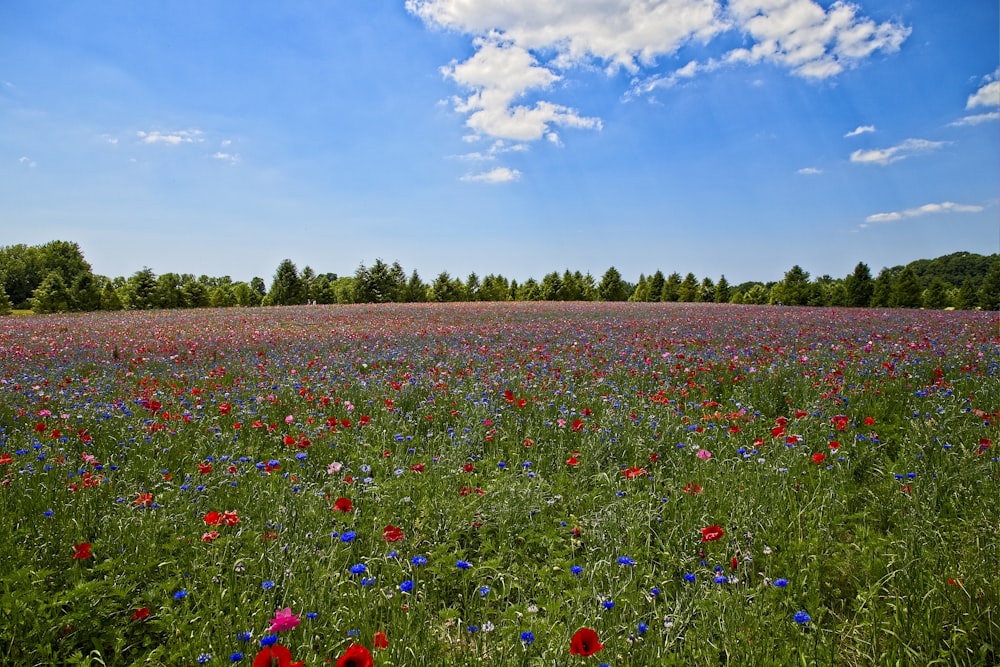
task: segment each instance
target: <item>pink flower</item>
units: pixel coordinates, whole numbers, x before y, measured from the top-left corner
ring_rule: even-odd
[[[706,460],[711,459],[712,455],[710,451],[706,449],[699,449],[696,455],[700,460]]]
[[[286,424],[290,424],[294,423],[295,420],[293,415],[286,415],[285,420]]]
[[[269,621],[271,625],[268,631],[270,633],[274,633],[295,628],[299,625],[300,619],[298,615],[293,615],[289,607],[275,611],[275,617]]]
[[[332,475],[337,473],[341,471],[342,467],[342,463],[334,461],[328,465],[328,474]]]

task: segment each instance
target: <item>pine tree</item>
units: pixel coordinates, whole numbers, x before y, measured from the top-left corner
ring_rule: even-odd
[[[996,260],[992,264],[987,274],[984,279],[979,291],[979,306],[984,310],[995,311],[1000,309],[1000,260]]]
[[[697,299],[698,283],[694,274],[689,272],[678,286],[677,295],[677,300],[681,302],[693,302]]]
[[[675,302],[679,300],[679,290],[681,283],[681,277],[679,273],[673,271],[667,278],[664,283],[660,296],[660,301],[667,302]]]
[[[888,268],[883,268],[874,281],[870,306],[875,307],[890,307],[892,299],[893,288],[895,281],[895,274],[893,270]]]
[[[907,266],[898,275],[893,286],[890,305],[894,307],[911,308],[920,308],[922,301],[922,289],[918,279],[913,269]]]
[[[845,285],[847,293],[847,301],[846,305],[850,307],[867,307],[871,304],[874,286],[869,267],[864,262],[859,262],[852,273],[845,278]]]
[[[1,281],[0,283],[0,316],[9,315],[12,313],[12,305]]]
[[[715,290],[715,302],[720,303],[728,303],[731,298],[731,293],[730,286],[724,274],[723,274],[716,285]]]
[[[300,278],[295,264],[289,259],[284,259],[279,265],[267,295],[269,305],[291,305],[304,304],[306,300],[306,289]]]
[[[922,296],[922,303],[924,308],[931,309],[942,309],[948,306],[947,284],[940,278],[937,277],[932,280],[930,285],[924,292]]]
[[[120,296],[112,283],[108,281],[105,285],[101,293],[101,297],[100,304],[101,310],[110,311],[118,311],[123,309],[123,305]]]
[[[622,279],[621,275],[613,265],[605,272],[597,289],[600,300],[605,301],[625,301],[628,297],[628,287]]]

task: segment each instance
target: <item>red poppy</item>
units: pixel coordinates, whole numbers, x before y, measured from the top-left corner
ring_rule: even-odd
[[[369,424],[371,420],[369,415],[362,415],[358,422],[360,427],[361,426],[365,426]]]
[[[211,472],[212,468],[211,464],[205,464],[199,463],[198,465],[200,474],[207,474]]]
[[[425,467],[423,463],[422,462],[415,465],[411,466],[411,470],[416,472],[421,473],[424,471]]]
[[[584,428],[584,423],[581,419],[576,419],[572,422],[571,429],[574,431],[582,431]]]
[[[392,542],[403,540],[405,536],[401,528],[390,525],[387,525],[383,530],[383,541]]]
[[[78,543],[74,545],[75,552],[72,557],[74,559],[83,559],[90,558],[92,555],[90,551],[91,547],[91,543]]]
[[[683,487],[682,491],[691,495],[696,495],[702,493],[703,489],[699,484],[695,483],[688,483]]]
[[[875,419],[871,417],[865,417],[864,420],[864,424],[867,425],[871,425],[875,424]]]
[[[336,511],[341,512],[348,513],[353,511],[353,505],[351,500],[345,497],[339,497],[335,502],[332,511]]]
[[[826,454],[820,452],[816,452],[811,458],[813,462],[818,464],[823,462],[827,458]]]
[[[373,644],[376,649],[383,650],[388,648],[388,640],[386,634],[383,632],[375,632],[373,640]]]
[[[220,533],[216,531],[205,532],[201,537],[201,541],[208,543],[212,542],[220,537]]]
[[[140,506],[151,506],[152,502],[152,493],[138,493],[134,503]]]
[[[604,645],[600,643],[597,633],[593,630],[589,628],[584,627],[575,632],[571,640],[570,655],[590,656],[604,648]]]
[[[239,521],[239,517],[235,511],[228,511],[223,514],[223,519],[227,526],[231,526],[236,525]]]
[[[211,511],[204,516],[204,522],[209,525],[221,525],[224,521],[223,517],[219,512],[215,511]]]
[[[296,444],[296,440],[293,436],[289,435],[285,435],[283,438],[283,443],[287,446],[292,446]]]
[[[646,469],[633,466],[633,467],[622,470],[623,475],[628,479],[633,479],[642,475],[646,474]]]
[[[579,464],[579,460],[574,456],[571,456],[566,462],[566,464],[572,466],[576,466]]]
[[[703,536],[701,541],[704,542],[714,541],[720,539],[724,534],[724,530],[717,525],[714,525],[699,529]]]
[[[0,464],[8,464],[13,462],[13,459],[9,453],[5,453],[0,456]]]
[[[373,667],[373,660],[371,654],[367,648],[362,645],[356,644],[352,644],[336,662],[336,667]]]
[[[256,655],[251,667],[291,667],[292,663],[292,656],[290,650],[279,644],[274,644],[264,648]]]
[[[148,607],[143,607],[135,610],[131,615],[131,619],[136,621],[146,619],[149,615],[149,611]]]

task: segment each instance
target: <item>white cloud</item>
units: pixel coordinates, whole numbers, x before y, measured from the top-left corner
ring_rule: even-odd
[[[892,222],[907,218],[918,217],[931,214],[950,213],[975,213],[983,211],[984,207],[977,205],[965,205],[948,201],[939,203],[931,203],[918,207],[898,211],[872,214],[865,219],[865,223],[879,223]]]
[[[523,143],[510,144],[498,139],[484,152],[478,151],[452,156],[453,158],[470,161],[490,161],[495,160],[498,155],[515,152],[523,152],[529,149],[528,145]]]
[[[511,169],[506,167],[499,167],[489,171],[476,174],[467,174],[461,178],[462,181],[492,183],[499,183],[519,180],[521,176],[521,172],[515,169]]]
[[[954,127],[977,125],[986,122],[1000,120],[1000,112],[995,111],[986,113],[964,116],[963,118],[948,124]]]
[[[33,168],[37,166],[37,162],[27,156],[21,156],[18,160],[19,164],[28,168]]]
[[[884,166],[902,160],[917,154],[931,151],[944,146],[946,142],[910,138],[897,145],[885,149],[856,150],[850,154],[851,162],[866,164],[878,164]]]
[[[231,164],[237,164],[240,160],[240,154],[233,154],[220,151],[215,153],[211,157],[215,159],[228,161]]]
[[[973,109],[979,107],[987,107],[1000,106],[1000,67],[991,74],[985,77],[983,85],[967,99],[966,109]]]
[[[118,144],[118,138],[107,134],[103,134],[99,136],[101,139],[109,144],[114,145]]]
[[[544,99],[521,107],[514,103],[529,91],[549,91],[574,67],[601,66],[608,74],[624,69],[634,75],[632,94],[648,92],[733,63],[775,62],[806,78],[828,78],[878,52],[894,53],[909,34],[910,28],[891,22],[878,23],[860,14],[856,5],[840,0],[825,8],[813,0],[730,0],[727,6],[718,0],[448,0],[406,0],[406,9],[429,25],[474,36],[474,54],[467,60],[444,67],[443,74],[471,92],[452,101],[457,112],[468,114],[467,125],[476,135],[525,141],[551,138],[555,126],[600,129],[601,121],[566,106]],[[649,72],[659,59],[694,41],[706,44],[721,33],[740,30],[751,44],[705,62],[692,61],[669,74]]]
[[[822,170],[812,167],[807,167],[797,170],[797,174],[808,175],[814,175],[823,174]]]
[[[176,145],[184,143],[200,143],[204,141],[202,130],[193,129],[191,130],[181,130],[164,133],[157,131],[148,132],[140,131],[136,133],[142,143],[150,144],[161,143],[172,145]]]
[[[875,126],[871,125],[867,125],[865,126],[859,126],[855,129],[845,134],[843,138],[849,138],[861,135],[861,134],[875,132]]]

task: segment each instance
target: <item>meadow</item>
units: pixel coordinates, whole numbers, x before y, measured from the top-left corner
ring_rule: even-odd
[[[1000,438],[1000,323],[996,312],[804,308],[703,304],[553,303],[467,303],[123,312],[0,318],[0,662],[15,665],[719,665],[993,665],[1000,661]]]

